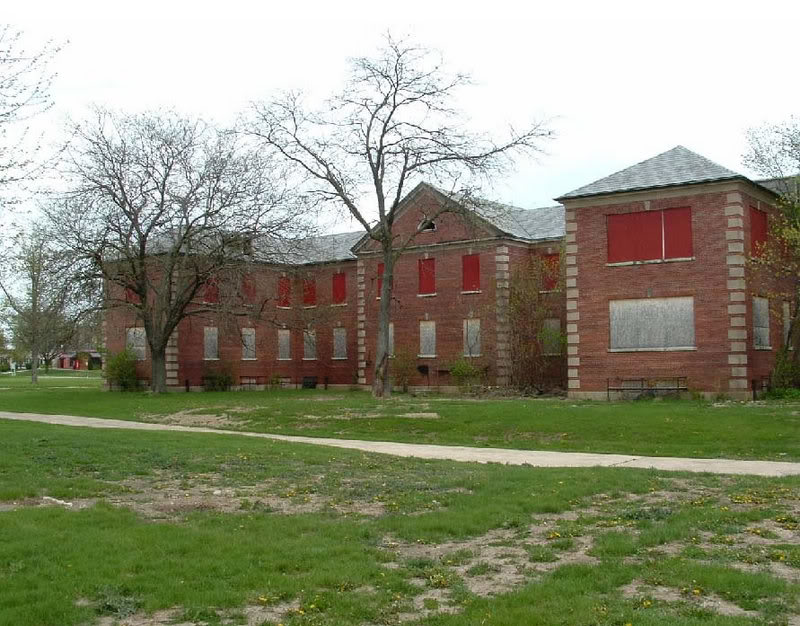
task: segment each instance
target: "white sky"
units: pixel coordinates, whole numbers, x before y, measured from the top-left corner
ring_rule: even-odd
[[[440,50],[450,68],[471,73],[477,85],[466,93],[461,106],[479,128],[502,130],[506,124],[549,118],[558,136],[538,160],[519,161],[517,172],[495,185],[494,198],[524,207],[552,205],[552,198],[680,144],[734,170],[749,174],[741,164],[746,128],[800,114],[800,83],[797,79],[799,2],[681,1],[662,2],[632,1],[482,3],[401,1],[269,2],[159,0],[46,2],[35,0],[4,7],[1,19],[24,30],[29,44],[49,38],[69,42],[53,63],[59,74],[52,91],[57,105],[46,120],[56,134],[65,115],[81,118],[91,102],[129,111],[165,106],[225,122],[276,88],[302,88],[321,98],[340,86],[349,56],[372,55],[388,28],[396,35],[410,35],[415,42]],[[354,229],[356,224],[341,224],[339,229]]]

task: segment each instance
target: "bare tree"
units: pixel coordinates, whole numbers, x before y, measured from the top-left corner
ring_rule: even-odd
[[[12,328],[16,348],[29,350],[32,361],[32,383],[37,384],[40,358],[49,354],[58,346],[69,340],[77,323],[92,298],[72,278],[71,263],[64,253],[53,246],[50,235],[40,227],[35,227],[29,231],[14,238],[9,263],[4,268],[0,281],[4,307],[12,313]]]
[[[789,384],[800,385],[800,327],[798,313],[800,309],[800,118],[794,117],[785,122],[752,129],[747,133],[749,148],[744,158],[746,165],[769,179],[763,183],[781,195],[777,203],[778,213],[769,220],[769,238],[749,261],[751,269],[762,274],[768,283],[776,288],[775,297],[792,303],[788,337],[784,344],[777,361],[778,365],[773,373],[773,383],[783,386]],[[788,369],[788,373],[781,373],[780,369]]]
[[[37,146],[30,141],[27,123],[33,117],[49,109],[52,105],[49,88],[55,75],[49,70],[49,63],[60,48],[49,42],[40,49],[30,52],[23,46],[23,34],[9,25],[0,25],[0,191],[4,191],[9,185],[32,174]]]
[[[285,249],[286,238],[300,231],[303,221],[274,164],[243,141],[242,137],[199,120],[186,119],[172,112],[127,115],[98,110],[91,121],[74,126],[72,143],[68,151],[68,175],[72,186],[61,207],[49,214],[65,247],[73,251],[82,266],[85,280],[103,279],[106,286],[106,307],[125,310],[143,325],[152,358],[151,387],[154,392],[166,391],[165,348],[175,328],[186,316],[219,313],[219,304],[203,304],[202,290],[216,284],[224,297],[226,287],[239,285],[247,264]]]
[[[255,105],[247,130],[285,159],[304,180],[310,196],[346,210],[380,246],[384,268],[381,296],[373,389],[374,396],[389,395],[392,386],[388,375],[388,335],[395,260],[412,239],[401,240],[393,230],[403,195],[417,183],[425,179],[447,190],[453,201],[444,203],[439,212],[461,210],[470,203],[476,184],[510,167],[512,155],[540,151],[541,142],[552,135],[542,124],[534,124],[520,131],[512,130],[503,141],[466,129],[463,116],[454,105],[458,91],[470,82],[466,75],[448,73],[433,53],[387,36],[386,44],[375,57],[352,59],[350,76],[341,94],[333,97],[324,111],[306,111],[299,94],[289,93],[273,101]]]

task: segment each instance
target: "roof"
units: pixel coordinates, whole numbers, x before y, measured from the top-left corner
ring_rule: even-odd
[[[363,230],[353,232],[315,236],[305,239],[288,252],[289,262],[293,264],[309,264],[342,261],[347,260],[355,260],[356,256],[351,250],[364,234]]]
[[[800,176],[789,176],[785,177],[779,177],[754,181],[759,185],[779,195],[791,193],[800,193]]]
[[[510,206],[505,206],[505,211],[500,211],[491,216],[485,217],[489,222],[504,233],[514,237],[529,240],[541,240],[561,238],[565,235],[565,208],[561,205],[540,208],[526,209]]]
[[[565,194],[556,200],[562,200],[630,191],[735,179],[747,179],[742,175],[726,168],[680,145],[672,149]]]

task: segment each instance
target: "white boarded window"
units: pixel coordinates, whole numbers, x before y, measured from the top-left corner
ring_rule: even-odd
[[[219,359],[218,340],[218,327],[204,327],[204,359],[209,360]]]
[[[336,359],[343,360],[347,358],[347,333],[345,328],[338,327],[333,329],[333,358]]]
[[[618,300],[609,301],[610,335],[610,350],[615,351],[650,351],[657,350],[690,349],[695,347],[694,308],[694,297],[674,297],[672,298],[657,298]]]
[[[561,319],[557,318],[545,318],[542,323],[542,327],[539,333],[539,339],[543,355],[560,355],[562,351]]]
[[[757,349],[768,349],[770,346],[769,319],[769,302],[767,298],[759,297],[753,297],[753,325],[754,347]]]
[[[241,328],[242,348],[242,360],[256,360],[256,351],[255,328]]]
[[[142,327],[133,327],[126,330],[126,349],[133,353],[137,360],[145,360],[146,356],[146,338],[145,329]]]
[[[303,336],[303,360],[316,360],[316,334],[314,330],[310,329],[305,329]]]
[[[420,351],[419,356],[424,357],[436,357],[436,323],[433,321],[420,321],[419,330],[420,328]]]
[[[394,326],[393,322],[389,322],[388,329],[388,356],[394,356]]]
[[[784,301],[782,304],[783,330],[783,337],[784,345],[788,344],[789,340],[789,335],[791,324],[791,309],[790,302]]]
[[[289,329],[278,329],[278,360],[291,360],[291,338]]]
[[[464,356],[471,357],[475,357],[480,356],[481,350],[480,327],[480,319],[464,319],[463,324]]]

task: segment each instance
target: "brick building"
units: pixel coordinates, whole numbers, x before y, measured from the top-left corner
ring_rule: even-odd
[[[428,184],[420,184],[405,197],[394,227],[401,241],[421,225],[426,225],[396,262],[390,341],[393,351],[412,355],[417,364],[415,386],[451,386],[450,365],[464,357],[482,369],[489,384],[508,385],[512,361],[508,308],[512,273],[534,255],[551,261],[562,258],[561,278],[567,287],[548,300],[547,326],[566,335],[565,354],[550,356],[550,369],[574,397],[605,398],[610,387],[625,386],[630,379],[668,380],[683,376],[689,389],[746,396],[753,380],[767,376],[782,340],[787,304],[765,300],[770,285],[756,285],[747,274],[745,259],[766,236],[766,224],[777,195],[764,184],[755,183],[680,146],[560,197],[561,205],[529,210],[490,204],[482,217],[446,212],[430,223],[428,216],[454,200]],[[199,388],[205,376],[223,364],[241,386],[278,382],[299,384],[303,379],[334,386],[369,385],[372,381],[382,265],[375,243],[360,232],[318,237],[288,265],[264,264],[248,285],[254,299],[264,303],[262,319],[217,320],[213,315],[191,317],[181,322],[167,351],[168,385],[174,389]],[[124,310],[112,310],[106,322],[106,344],[111,353],[129,345],[140,355],[140,375],[148,379],[150,366],[143,332]]]

